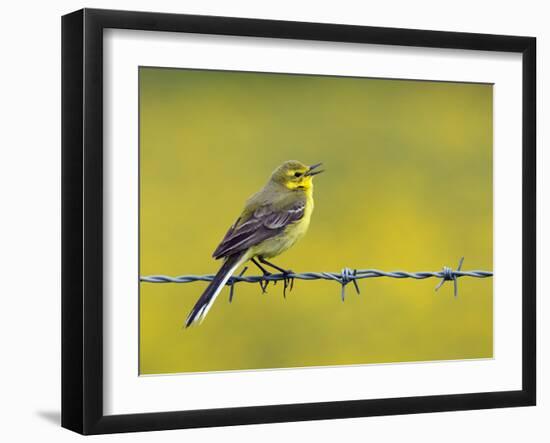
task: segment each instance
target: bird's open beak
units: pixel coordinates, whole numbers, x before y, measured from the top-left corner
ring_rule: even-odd
[[[323,164],[321,163],[316,163],[318,164],[311,165],[308,170],[305,174],[305,176],[313,176],[321,173],[325,171],[323,170],[314,170]]]

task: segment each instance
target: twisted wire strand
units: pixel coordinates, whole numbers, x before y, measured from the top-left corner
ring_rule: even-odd
[[[383,277],[401,279],[409,278],[419,280],[434,278],[442,279],[435,288],[436,292],[446,281],[452,281],[454,286],[454,297],[458,296],[458,279],[462,277],[483,278],[493,277],[493,272],[481,270],[462,271],[463,258],[462,256],[456,269],[445,266],[441,271],[430,271],[410,272],[398,270],[394,271],[384,271],[376,269],[358,269],[344,268],[339,272],[318,272],[286,273],[252,276],[243,275],[248,268],[244,268],[242,272],[229,278],[226,285],[230,287],[230,302],[233,297],[234,283],[257,283],[261,285],[273,282],[282,281],[287,282],[294,279],[310,281],[315,280],[334,280],[342,286],[342,300],[345,296],[345,286],[350,282],[354,284],[356,292],[360,293],[357,280]],[[140,281],[147,283],[190,283],[200,281],[209,282],[214,279],[215,274],[205,275],[183,275],[174,277],[163,275],[140,276]]]

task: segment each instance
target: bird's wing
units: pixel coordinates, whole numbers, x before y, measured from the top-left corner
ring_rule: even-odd
[[[238,219],[235,223],[228,231],[222,241],[213,253],[213,257],[217,259],[231,255],[245,250],[283,232],[287,226],[298,221],[303,217],[305,209],[305,201],[299,201],[281,209],[274,209],[272,205],[264,205],[257,208],[251,216],[245,221]]]

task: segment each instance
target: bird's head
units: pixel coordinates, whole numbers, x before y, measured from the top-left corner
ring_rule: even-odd
[[[317,169],[322,164],[319,163],[309,166],[295,160],[290,160],[285,162],[274,171],[272,175],[271,180],[282,185],[291,190],[311,190],[313,177],[314,176],[324,171]]]

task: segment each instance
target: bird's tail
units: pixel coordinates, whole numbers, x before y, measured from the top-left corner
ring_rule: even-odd
[[[219,293],[220,293],[227,281],[235,271],[238,266],[240,266],[244,253],[239,253],[228,257],[219,270],[204,292],[198,300],[189,314],[185,322],[185,327],[188,327],[194,323],[198,322],[199,324],[204,319]]]

